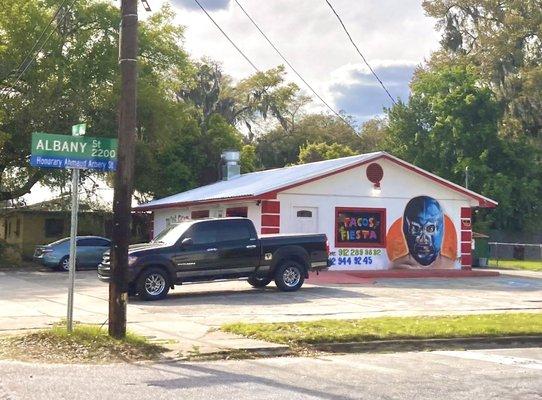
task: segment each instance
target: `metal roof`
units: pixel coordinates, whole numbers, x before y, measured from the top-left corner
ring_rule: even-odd
[[[290,185],[308,180],[330,172],[354,165],[372,158],[376,158],[382,152],[376,152],[348,157],[287,167],[268,170],[244,174],[227,181],[222,181],[156,200],[135,207],[135,209],[160,208],[166,205],[180,204],[241,197],[253,197]]]
[[[254,198],[300,184],[345,170],[383,157],[424,175],[468,196],[480,200],[484,203],[490,203],[496,205],[497,203],[478,194],[436,176],[384,152],[375,152],[359,155],[299,165],[243,174],[227,181],[221,181],[143,204],[133,208],[140,211],[177,206],[183,206],[196,203],[205,203],[215,201]]]

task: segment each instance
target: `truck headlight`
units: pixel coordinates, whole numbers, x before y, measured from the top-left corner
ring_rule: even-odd
[[[132,265],[137,261],[138,257],[136,256],[128,256],[128,265]]]

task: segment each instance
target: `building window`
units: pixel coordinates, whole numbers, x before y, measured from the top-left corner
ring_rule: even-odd
[[[300,218],[312,218],[312,211],[306,210],[299,210],[301,211],[297,211],[297,217]]]
[[[386,210],[379,208],[336,208],[335,229],[335,243],[336,247],[385,247],[386,229]]]
[[[237,207],[235,208],[228,208],[226,211],[226,217],[244,217],[246,218],[248,214],[248,208],[246,207]]]
[[[191,212],[191,219],[200,219],[209,218],[209,210],[197,210]]]
[[[64,220],[62,219],[46,219],[45,222],[45,236],[48,237],[56,237],[61,236],[64,232]]]

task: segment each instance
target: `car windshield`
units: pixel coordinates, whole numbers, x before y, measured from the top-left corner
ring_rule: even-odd
[[[176,243],[182,235],[193,223],[188,221],[177,224],[172,225],[168,227],[158,234],[150,243],[162,243],[166,244],[170,246]]]

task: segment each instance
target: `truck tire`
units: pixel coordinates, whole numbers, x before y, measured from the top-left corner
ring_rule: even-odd
[[[157,267],[151,267],[144,270],[139,277],[136,284],[137,292],[143,300],[148,301],[159,300],[165,298],[169,291],[170,287],[170,281],[169,274],[164,269]]]
[[[266,286],[270,283],[272,279],[268,278],[249,277],[248,279],[248,283],[252,286],[256,288],[261,288]]]
[[[302,265],[295,261],[289,260],[285,260],[278,265],[275,271],[275,283],[279,290],[284,291],[290,292],[297,291],[303,285],[305,277],[305,271]]]

